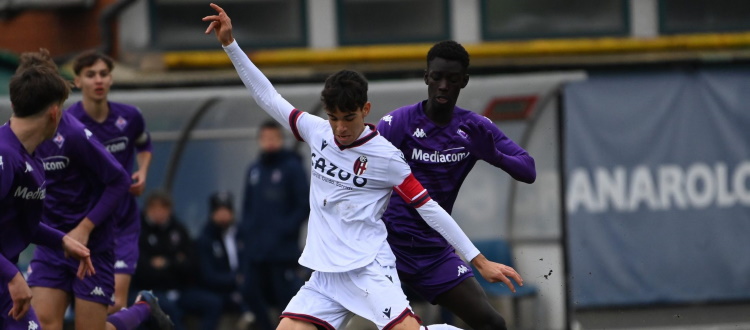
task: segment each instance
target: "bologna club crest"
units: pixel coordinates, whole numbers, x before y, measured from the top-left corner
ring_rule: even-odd
[[[367,168],[367,157],[363,155],[358,158],[354,163],[354,168],[353,166],[354,173],[355,175],[360,176],[364,174]]]

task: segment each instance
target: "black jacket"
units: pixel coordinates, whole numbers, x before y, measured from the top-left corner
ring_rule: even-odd
[[[194,282],[195,267],[192,246],[192,241],[186,229],[175,217],[171,217],[166,226],[162,227],[149,223],[142,215],[141,229],[139,244],[140,251],[137,269],[133,279],[135,288],[158,290],[183,289],[190,285]],[[160,256],[166,259],[166,265],[159,269],[153,267],[151,263],[152,258]]]
[[[242,238],[242,235],[238,229],[235,236],[238,261],[238,269],[234,272],[230,266],[229,259],[223,239],[223,230],[209,220],[196,242],[196,249],[198,256],[200,273],[199,285],[204,288],[217,292],[228,294],[239,290],[240,284],[237,279],[237,275],[242,273],[243,261],[245,249],[245,244]]]

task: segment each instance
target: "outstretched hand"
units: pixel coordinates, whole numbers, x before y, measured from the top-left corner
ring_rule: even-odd
[[[519,274],[517,273],[515,269],[509,266],[494,262],[487,259],[480,253],[472,262],[472,263],[480,273],[484,279],[491,283],[501,282],[507,285],[513,293],[516,291],[514,285],[510,280],[511,278],[522,287],[523,285],[523,280]]]
[[[233,42],[231,19],[229,17],[223,9],[217,5],[213,3],[209,4],[213,9],[217,11],[217,15],[212,15],[204,17],[202,21],[206,22],[210,22],[210,24],[206,30],[204,34],[209,34],[213,29],[215,33],[217,38],[223,46],[227,46]]]
[[[481,124],[473,121],[467,121],[458,127],[468,136],[461,138],[459,138],[455,141],[460,144],[477,157],[490,163],[492,163],[502,157],[502,154],[496,149],[495,145],[494,136],[492,132]]]

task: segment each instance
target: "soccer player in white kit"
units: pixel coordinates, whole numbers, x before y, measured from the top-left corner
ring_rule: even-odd
[[[419,322],[402,290],[395,267],[395,258],[386,240],[387,231],[381,218],[393,190],[410,203],[430,225],[455,247],[458,253],[468,260],[476,259],[482,268],[491,269],[494,274],[502,275],[502,265],[486,260],[450,216],[435,202],[431,200],[428,193],[414,177],[401,152],[379,134],[373,125],[365,124],[364,117],[370,112],[370,104],[367,100],[367,81],[357,72],[343,70],[327,78],[321,97],[328,116],[328,120],[299,111],[282,97],[240,48],[232,35],[231,20],[218,5],[210,4],[219,13],[202,19],[210,22],[206,34],[213,30],[232,61],[243,82],[257,103],[270,115],[293,133],[297,139],[309,143],[311,150],[310,214],[306,244],[299,263],[315,271],[284,310],[278,329],[341,329],[354,313],[375,323],[379,329],[420,329]],[[457,329],[447,325],[432,325],[429,329]]]

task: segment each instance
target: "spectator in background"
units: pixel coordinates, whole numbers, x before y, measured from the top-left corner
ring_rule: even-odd
[[[194,281],[195,268],[192,257],[192,242],[186,228],[173,216],[173,204],[170,195],[162,191],[154,191],[147,197],[143,214],[139,242],[140,253],[137,266],[138,271],[134,274],[134,290],[152,289],[162,308],[172,318],[176,329],[185,329],[182,318],[185,312],[195,310],[202,313],[203,307],[193,308],[200,302],[191,291],[187,290]]]
[[[283,309],[303,282],[300,266],[297,261],[301,253],[299,244],[300,230],[309,213],[309,191],[307,175],[297,154],[284,149],[284,136],[281,126],[271,119],[260,126],[258,137],[260,153],[257,161],[249,167],[245,182],[242,227],[246,241],[247,252],[246,291],[246,299],[256,316],[259,329],[273,328],[268,317],[270,305]]]
[[[210,295],[212,304],[206,304],[202,325],[202,329],[215,329],[218,324],[223,311],[239,312],[241,315],[237,328],[246,329],[253,317],[244,301],[240,290],[244,278],[240,266],[244,252],[245,244],[237,227],[235,219],[232,198],[232,194],[228,192],[220,192],[212,194],[209,200],[210,213],[208,221],[196,243],[196,249],[199,257],[200,271],[199,286],[206,295]]]

